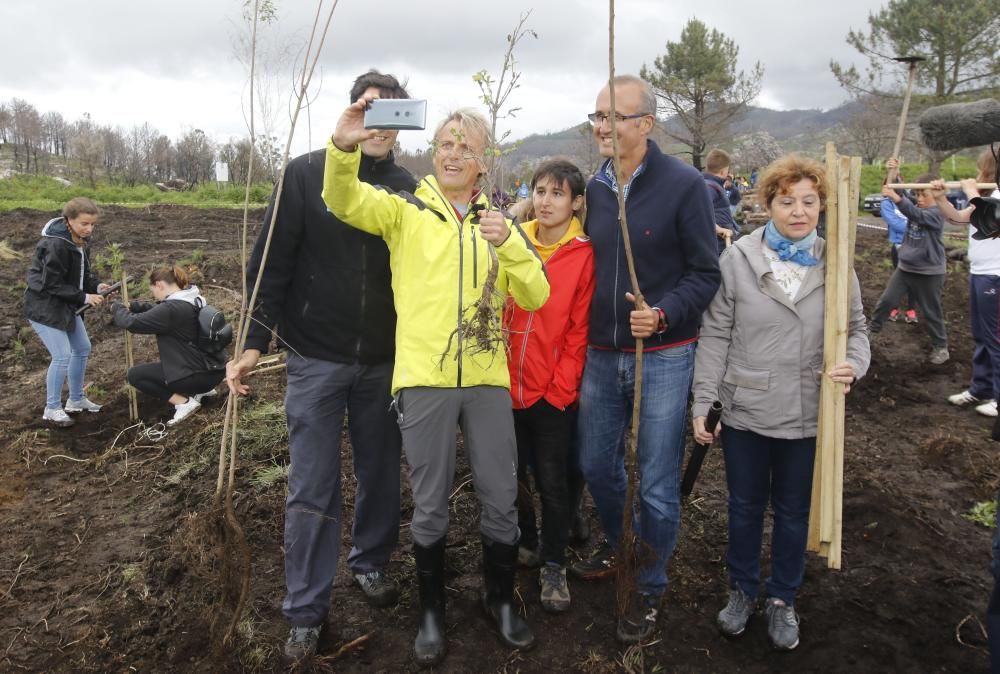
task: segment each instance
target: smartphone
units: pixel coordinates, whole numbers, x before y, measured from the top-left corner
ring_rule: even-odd
[[[376,99],[371,102],[365,113],[364,124],[365,129],[386,129],[423,130],[426,126],[426,115],[427,101],[418,99]]]

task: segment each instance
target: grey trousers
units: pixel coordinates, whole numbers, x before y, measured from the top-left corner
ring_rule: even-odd
[[[456,425],[462,429],[465,450],[471,469],[474,487],[481,506],[480,532],[487,538],[505,544],[515,544],[519,537],[516,506],[517,486],[517,451],[510,395],[508,389],[492,386],[477,386],[464,388],[413,387],[399,390],[395,401],[405,454],[410,468],[410,481],[415,508],[411,528],[413,540],[419,545],[429,546],[446,535],[449,518],[449,495],[453,489],[456,458]]]
[[[947,347],[947,337],[941,303],[941,295],[945,278],[944,274],[933,274],[929,275],[907,272],[898,268],[894,271],[871,316],[870,327],[871,332],[876,333],[880,331],[885,320],[892,309],[898,307],[902,297],[908,295],[911,308],[916,307],[920,313],[920,319],[925,324],[932,348]]]
[[[357,485],[354,504],[353,543],[347,562],[353,572],[363,573],[384,567],[397,544],[400,520],[400,436],[390,409],[392,363],[369,366],[337,363],[289,354],[287,360],[287,390],[285,404],[288,422],[290,459],[284,533],[286,593],[282,608],[287,620],[294,626],[316,626],[324,621],[329,611],[331,590],[337,567],[341,543],[341,432],[346,409]]]

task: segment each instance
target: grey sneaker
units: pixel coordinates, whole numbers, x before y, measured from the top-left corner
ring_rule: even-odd
[[[727,604],[719,613],[717,617],[717,624],[722,634],[729,637],[735,637],[741,635],[745,630],[747,624],[755,609],[755,599],[740,589],[729,589],[729,599]]]
[[[88,412],[95,413],[99,412],[102,408],[102,406],[94,403],[85,397],[83,399],[77,400],[67,400],[65,407],[65,412],[70,413]]]
[[[788,605],[782,600],[771,597],[766,601],[766,614],[768,621],[768,634],[771,644],[775,649],[787,651],[795,649],[799,643],[799,618],[793,607]]]
[[[173,418],[167,421],[167,426],[173,426],[181,422],[195,412],[201,407],[201,402],[191,395],[186,402],[175,406],[175,412]]]
[[[941,365],[948,361],[950,356],[947,346],[933,349],[928,359],[929,363],[935,365]]]
[[[46,408],[43,414],[43,420],[50,422],[54,425],[60,427],[69,427],[75,424],[75,421],[61,408],[50,409]]]
[[[366,596],[369,603],[376,608],[386,608],[394,605],[398,602],[399,591],[394,581],[382,570],[376,570],[364,573],[353,573],[353,578]]]
[[[286,664],[298,663],[309,660],[316,654],[322,625],[313,627],[292,627],[289,632],[289,636],[285,644],[283,653]]]
[[[556,564],[548,563],[541,568],[539,575],[540,590],[540,602],[544,610],[549,612],[558,613],[566,611],[570,605],[570,596],[566,576],[566,569]]]

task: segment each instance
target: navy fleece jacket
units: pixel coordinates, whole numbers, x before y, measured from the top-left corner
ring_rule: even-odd
[[[701,172],[675,158],[663,154],[653,141],[647,141],[647,154],[625,190],[625,205],[631,244],[639,285],[648,305],[660,308],[665,314],[667,329],[646,339],[643,348],[653,349],[686,343],[697,338],[701,315],[717,291],[721,278],[719,267],[712,205]],[[591,307],[589,342],[593,347],[626,351],[634,350],[635,340],[631,335],[629,315],[634,306],[623,296],[631,288],[620,227],[614,173],[607,160],[588,185],[586,227],[594,252],[596,286]]]

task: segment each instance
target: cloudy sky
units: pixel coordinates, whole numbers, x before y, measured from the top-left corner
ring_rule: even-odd
[[[0,5],[0,102],[22,97],[43,112],[56,111],[72,122],[88,112],[96,122],[126,127],[147,122],[176,140],[188,128],[200,128],[218,141],[245,134],[246,69],[237,57],[243,0],[1,0]],[[419,2],[392,0],[340,0],[326,41],[309,114],[297,129],[293,153],[322,145],[345,103],[353,77],[372,66],[408,78],[411,96],[427,99],[431,127],[450,108],[476,103],[478,91],[470,76],[482,68],[498,74],[507,35],[523,12],[532,11],[528,24],[539,37],[525,40],[517,51],[523,83],[512,102],[523,109],[516,119],[503,122],[515,137],[567,128],[583,120],[607,76],[607,0],[508,0],[504,2]],[[835,107],[846,97],[828,70],[829,59],[858,63],[857,55],[843,42],[849,28],[865,28],[868,13],[879,7],[878,0],[840,0],[834,3],[790,3],[786,0],[757,0],[745,3],[684,0],[617,0],[616,5],[616,67],[619,74],[633,72],[665,51],[666,41],[676,41],[686,20],[696,17],[735,40],[740,47],[739,67],[748,70],[757,60],[766,68],[759,105],[781,109]],[[273,123],[285,138],[293,68],[300,63],[316,7],[314,0],[276,0],[280,20],[265,30],[264,60],[272,65]],[[430,132],[403,132],[399,139],[408,150],[427,146]]]

